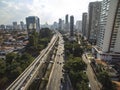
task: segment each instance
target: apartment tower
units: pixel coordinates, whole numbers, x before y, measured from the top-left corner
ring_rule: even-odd
[[[83,13],[82,16],[82,33],[84,37],[87,37],[87,29],[86,31],[87,27],[87,13]]]
[[[97,47],[93,49],[95,49],[98,53],[97,54],[97,58],[99,58],[105,60],[112,60],[117,61],[115,60],[120,60],[120,0],[103,0],[102,5],[100,19],[100,30],[99,35],[97,41]]]
[[[86,30],[88,30],[87,34],[87,38],[90,43],[92,44],[96,44],[96,42],[99,30],[99,24],[100,16],[101,6],[101,2],[95,1],[97,2],[91,2],[89,3],[88,14],[88,29]]]
[[[74,36],[74,16],[70,16],[70,36]]]

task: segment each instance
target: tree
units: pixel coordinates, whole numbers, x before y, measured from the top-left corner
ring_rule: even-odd
[[[65,45],[65,51],[66,55],[68,55],[73,52],[73,48],[72,50],[73,46],[70,42],[66,42]]]
[[[5,73],[6,69],[6,65],[5,60],[1,59],[0,60],[0,77],[2,77]]]
[[[30,46],[34,46],[36,49],[38,45],[38,33],[35,31],[33,31],[31,35],[29,37],[29,44]]]
[[[0,79],[0,90],[5,90],[5,88],[4,88],[8,81],[8,78],[7,77],[3,77],[1,78]]]
[[[88,90],[88,80],[87,76],[84,72],[85,69],[86,71],[87,64],[86,66],[85,62],[82,62],[84,61],[80,58],[83,53],[83,49],[76,41],[72,42],[71,42],[65,37],[64,36],[65,44],[65,55],[67,55],[67,59],[63,68],[64,68],[66,72],[69,76],[73,87],[74,89],[75,90]]]
[[[20,57],[20,61],[19,61],[23,70],[35,59],[30,55],[31,54],[25,53]]]
[[[51,30],[48,28],[43,28],[41,30],[40,29],[39,38],[43,38],[48,37],[50,38],[52,34]]]
[[[29,35],[29,43],[27,48],[26,46],[26,51],[34,57],[38,56],[40,51],[41,50],[46,47],[48,43],[49,43],[52,36],[52,31],[51,30],[47,28],[44,28],[40,30],[39,35],[37,32],[33,31],[31,35]],[[34,52],[31,52],[32,51]]]
[[[72,70],[71,69],[69,73],[70,79],[71,81],[73,86],[76,87],[77,87],[77,83],[81,83],[82,81],[87,82],[88,82],[88,78],[87,77],[82,71],[76,72]]]
[[[34,46],[35,42],[34,41],[34,37],[35,36],[31,35],[29,37],[29,44],[30,46]]]
[[[39,44],[42,44],[46,47],[49,41],[49,39],[47,38],[41,38],[43,39],[39,39]]]
[[[45,48],[45,46],[41,44],[42,45],[38,45],[38,47],[39,51],[40,51]]]
[[[87,82],[88,82],[88,79],[85,73],[82,72],[86,69],[86,64],[84,63],[80,57],[78,57],[72,58],[74,57],[71,58],[65,63],[64,68],[65,70],[68,74],[72,83],[72,84],[75,89],[75,90],[81,90],[79,89],[78,89],[77,84],[77,83],[81,83],[82,81]]]
[[[7,64],[11,64],[13,60],[15,60],[17,58],[17,54],[16,54],[12,52],[13,53],[8,53],[6,56],[6,62]]]
[[[115,88],[114,88],[111,80],[107,72],[105,71],[101,71],[103,72],[100,72],[98,76],[98,80],[100,81],[103,86],[103,88],[101,89],[106,90],[115,90]]]
[[[76,71],[81,71],[86,69],[87,65],[86,65],[84,61],[83,63],[83,60],[81,58],[78,57],[68,60],[64,66],[65,69],[69,71],[72,70],[78,72]]]
[[[74,46],[74,56],[77,57],[81,56],[83,53],[83,47],[82,49],[78,43],[75,43]]]
[[[22,68],[19,66],[18,66],[12,70],[11,71],[11,75],[15,78],[17,78],[22,72]]]
[[[10,80],[14,80],[16,77],[17,79],[17,77],[22,71],[22,69],[20,67],[20,63],[19,63],[15,61],[12,62],[12,63],[8,65],[6,70],[7,76],[9,79]]]
[[[86,82],[82,81],[81,83],[77,83],[76,86],[77,90],[89,90],[88,84]]]

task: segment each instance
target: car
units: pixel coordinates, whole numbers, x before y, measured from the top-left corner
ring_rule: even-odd
[[[63,88],[63,85],[60,85],[60,90],[64,89]]]
[[[62,71],[63,72],[64,72],[63,68]]]
[[[63,83],[63,78],[61,78],[61,83]]]
[[[40,78],[35,78],[35,82],[36,81],[40,80]]]
[[[34,76],[32,75],[34,74],[30,74],[30,77]]]
[[[88,87],[91,88],[90,82],[89,84],[88,82]]]
[[[20,88],[20,90],[24,90],[26,88],[24,86]]]
[[[84,69],[83,73],[86,74],[86,71]]]
[[[52,61],[50,61],[50,63],[55,63]]]

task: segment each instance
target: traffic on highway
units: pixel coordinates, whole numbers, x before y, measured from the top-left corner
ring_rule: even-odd
[[[41,51],[40,55],[30,64],[18,78],[5,90],[26,90],[35,78],[36,76],[36,74],[41,65],[45,62],[46,55],[48,55],[54,46],[58,39],[58,34],[56,33],[51,40],[51,41],[45,49]]]

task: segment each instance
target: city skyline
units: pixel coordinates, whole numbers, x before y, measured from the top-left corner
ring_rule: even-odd
[[[0,9],[1,7],[0,11],[1,15],[0,16],[1,21],[0,24],[10,24],[15,21],[20,22],[20,21],[24,21],[25,23],[25,17],[30,16],[38,16],[40,18],[41,24],[45,24],[47,22],[49,24],[53,24],[54,21],[58,21],[59,17],[60,18],[64,19],[65,14],[74,15],[75,19],[75,21],[80,20],[82,20],[82,13],[84,12],[88,12],[88,6],[89,2],[100,1],[102,0],[85,0],[81,2],[80,0],[73,0],[75,1],[71,0],[8,0],[10,1],[4,0],[0,0]]]

